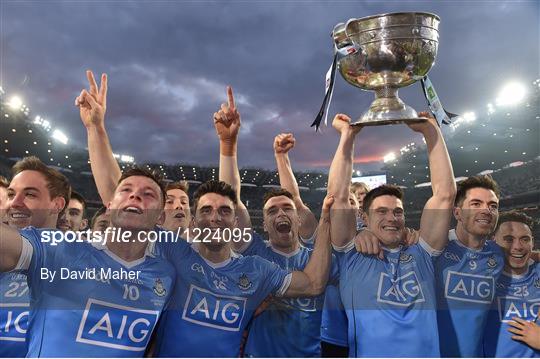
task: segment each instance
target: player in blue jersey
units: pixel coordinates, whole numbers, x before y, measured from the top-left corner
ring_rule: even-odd
[[[264,311],[254,319],[250,328],[245,350],[245,356],[252,357],[321,357],[320,340],[321,312],[325,295],[314,297],[284,298],[274,298],[268,302]],[[301,245],[299,239],[300,219],[296,209],[292,194],[284,189],[276,189],[265,194],[263,213],[265,231],[268,233],[269,241],[265,241],[256,233],[251,241],[240,251],[243,255],[254,255],[265,259],[288,271],[303,270],[309,261],[313,251]],[[337,268],[334,262],[329,281],[334,283],[337,279]]]
[[[174,270],[167,261],[155,257],[141,233],[151,230],[163,215],[164,189],[150,172],[140,169],[132,169],[123,175],[109,207],[112,226],[130,232],[133,236],[124,236],[122,241],[113,241],[109,235],[106,242],[62,242],[51,246],[50,237],[63,232],[29,227],[18,231],[2,224],[0,239],[0,271],[20,270],[27,275],[30,291],[31,305],[28,334],[28,357],[49,356],[104,356],[123,357],[142,356],[157,321],[171,294],[175,276]],[[42,209],[44,216],[52,217],[66,201],[51,193],[53,202],[50,209]]]
[[[433,195],[426,203],[421,217],[420,240],[418,244],[407,247],[401,245],[405,219],[402,200],[402,192],[398,187],[386,185],[371,190],[364,199],[364,218],[368,228],[360,233],[370,232],[382,242],[384,255],[382,260],[375,256],[365,255],[354,250],[354,239],[356,232],[355,210],[349,205],[349,184],[352,173],[354,139],[361,128],[350,126],[350,118],[340,114],[334,118],[333,125],[342,135],[330,169],[328,193],[335,196],[335,203],[331,213],[332,227],[332,242],[336,250],[344,253],[340,258],[340,293],[348,318],[349,356],[371,356],[436,357],[440,355],[438,343],[433,260],[446,245],[455,193],[455,185],[452,168],[441,131],[433,117],[422,123],[408,124],[413,130],[421,133],[426,141],[431,175]]]
[[[249,229],[249,217],[242,207],[237,208],[238,198],[233,188],[222,182],[211,181],[200,186],[196,193],[194,201],[194,212],[192,217],[193,231],[183,233],[190,236],[187,242],[157,244],[158,253],[167,258],[175,265],[178,277],[171,305],[161,321],[153,354],[160,356],[216,356],[231,357],[239,355],[242,333],[252,316],[254,309],[270,294],[295,297],[319,295],[325,286],[331,259],[329,233],[322,232],[326,238],[320,240],[312,255],[313,260],[302,271],[288,272],[265,260],[257,257],[238,257],[233,255],[230,241],[223,241],[223,233],[235,233],[232,241],[237,242],[252,235]],[[108,173],[119,171],[106,136],[93,136],[91,141],[89,136],[89,148],[93,171],[100,194],[110,192],[110,181]],[[222,163],[230,161],[236,147],[236,142],[229,142],[220,147],[220,168],[233,168]],[[239,129],[239,121],[232,122],[229,118],[221,118],[216,130],[230,133]],[[229,109],[235,112],[232,90],[229,89]],[[207,344],[210,337],[214,339],[211,346]],[[100,173],[93,170],[99,167]],[[241,236],[236,235],[240,229]]]
[[[331,260],[329,232],[328,213],[322,215],[315,248],[307,265],[300,271],[284,270],[277,265],[257,256],[239,256],[233,254],[230,241],[225,240],[221,235],[237,228],[235,209],[236,195],[232,187],[223,182],[209,181],[198,187],[194,197],[194,233],[201,231],[202,235],[196,239],[192,239],[193,245],[183,242],[171,244],[160,243],[159,247],[163,255],[175,263],[178,275],[174,296],[169,309],[164,316],[157,334],[155,354],[162,357],[181,356],[193,357],[208,356],[234,357],[240,355],[240,347],[243,331],[251,320],[255,310],[270,293],[277,297],[306,297],[320,295],[325,287]],[[331,206],[331,198],[326,198],[324,212]],[[207,342],[212,337],[211,345]]]
[[[497,244],[503,249],[505,257],[504,270],[496,285],[496,293],[492,308],[489,314],[485,331],[483,348],[485,357],[515,357],[519,358],[540,357],[540,331],[535,323],[540,313],[540,265],[530,259],[534,244],[532,229],[534,224],[533,219],[520,212],[512,211],[500,214],[494,238]]]
[[[495,295],[495,285],[504,266],[504,257],[499,245],[489,239],[495,228],[498,219],[499,193],[498,186],[490,176],[474,176],[459,183],[455,203],[454,215],[457,222],[457,227],[449,232],[449,242],[443,253],[435,262],[437,287],[439,336],[441,347],[441,355],[445,357],[479,357],[483,355],[482,343],[488,312]]]
[[[242,246],[236,246],[235,250],[243,255],[256,255],[272,262],[287,270],[303,270],[307,264],[312,252],[300,244],[300,240],[312,246],[317,222],[311,210],[303,203],[288,154],[295,144],[293,134],[283,134],[276,135],[273,145],[280,182],[283,190],[271,192],[265,195],[263,214],[265,231],[269,239],[267,246],[260,236],[254,233],[252,241]],[[276,298],[265,302],[265,310],[252,321],[244,352],[245,356],[260,357],[320,357],[320,327],[323,296],[313,298],[300,298],[290,299]],[[223,104],[220,110],[214,114],[214,123],[220,142],[220,179],[230,184],[236,189],[239,208],[245,208],[240,197],[240,176],[237,164],[237,144],[240,125],[240,115],[235,105],[232,89],[228,87],[228,104]],[[250,223],[246,211],[244,223]]]
[[[15,164],[12,169],[13,178],[11,183],[5,181],[5,201],[2,201],[2,212],[5,216],[7,224],[14,228],[21,229],[28,226],[33,226],[39,228],[55,228],[57,219],[70,197],[70,187],[66,178],[60,173],[41,164],[36,157],[27,157]],[[18,270],[6,273],[0,273],[0,343],[0,357],[25,357],[27,352],[26,334],[28,329],[28,319],[30,315],[30,298],[26,275]]]

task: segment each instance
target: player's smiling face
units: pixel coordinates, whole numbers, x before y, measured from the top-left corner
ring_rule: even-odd
[[[211,234],[207,237],[210,243],[201,243],[209,248],[213,248],[217,249],[227,243],[222,240],[224,233],[222,229],[226,228],[233,229],[237,226],[237,220],[235,212],[235,206],[233,202],[229,197],[215,193],[206,193],[199,198],[194,218],[194,226],[202,230],[206,229],[210,229]],[[202,231],[204,237],[206,235],[204,231]]]
[[[163,201],[160,186],[150,178],[143,176],[131,176],[126,178],[117,186],[113,199],[109,204],[108,209],[110,213],[112,226],[134,231],[151,229],[159,222],[163,215]]]
[[[472,235],[484,237],[492,233],[497,223],[499,213],[498,212],[499,201],[495,193],[491,190],[478,187],[476,188],[472,188],[467,191],[466,196],[461,206],[455,209],[455,214],[457,219],[463,226],[466,231]]]
[[[511,221],[502,223],[495,234],[495,239],[498,245],[504,250],[505,256],[505,269],[516,274],[521,274],[526,270],[528,261],[532,252],[534,243],[531,229],[524,223]]]
[[[187,228],[191,219],[191,216],[189,204],[189,197],[183,190],[179,189],[168,189],[165,205],[165,220],[163,226],[166,229],[174,231],[181,227],[183,228]]]
[[[281,247],[290,247],[292,243],[298,241],[298,232],[300,221],[294,202],[289,198],[285,196],[277,196],[275,197],[271,197],[265,204],[263,209],[264,223],[264,228],[266,232],[268,232],[270,242],[279,249]]]
[[[54,227],[56,224],[56,218],[65,203],[64,199],[59,197],[51,199],[50,194],[45,177],[39,172],[31,170],[26,170],[17,174],[11,181],[7,191],[7,218],[9,225],[19,228],[23,228],[27,226],[33,226],[39,228]]]
[[[374,199],[369,209],[369,213],[365,216],[368,229],[376,235],[381,241],[383,245],[393,249],[400,243],[405,221],[403,206],[402,201],[397,197],[390,195],[382,195]]]
[[[79,201],[75,199],[71,199],[66,209],[58,220],[57,224],[57,228],[63,231],[67,231],[69,230],[74,231],[78,231],[84,229],[85,225],[83,224],[84,218],[83,219],[84,209],[84,205]]]

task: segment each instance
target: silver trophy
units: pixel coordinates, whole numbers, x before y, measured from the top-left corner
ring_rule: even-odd
[[[398,89],[410,85],[423,78],[429,71],[435,61],[438,47],[438,27],[440,19],[437,15],[419,12],[411,13],[394,13],[378,15],[357,19],[351,19],[345,24],[341,23],[335,26],[332,34],[336,50],[339,55],[337,65],[342,76],[349,83],[364,90],[375,91],[375,98],[370,107],[353,125],[382,125],[409,122],[422,121],[426,118],[419,118],[417,112],[398,97]]]

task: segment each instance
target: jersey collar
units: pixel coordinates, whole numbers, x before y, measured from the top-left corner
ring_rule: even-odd
[[[105,243],[99,242],[92,242],[91,245],[96,249],[102,251],[110,257],[115,261],[127,268],[130,268],[138,265],[144,262],[147,256],[152,258],[155,257],[155,243],[153,242],[149,243],[147,246],[143,257],[132,261],[126,261],[119,257],[111,251],[108,248]]]

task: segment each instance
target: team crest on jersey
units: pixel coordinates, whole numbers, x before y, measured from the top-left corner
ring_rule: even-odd
[[[533,284],[534,286],[535,287],[539,289],[540,289],[540,277],[536,277],[534,280]]]
[[[239,279],[238,286],[241,290],[247,290],[251,288],[252,287],[252,283],[249,279],[245,273],[243,273],[240,277]]]
[[[160,278],[156,278],[154,283],[153,290],[156,295],[162,297],[166,295],[167,291],[164,286],[162,281]]]
[[[400,253],[400,255],[399,259],[400,263],[407,263],[411,261],[412,261],[413,258],[412,255],[405,253]]]
[[[487,264],[489,268],[495,268],[497,266],[497,262],[494,256],[492,256],[488,259]]]

